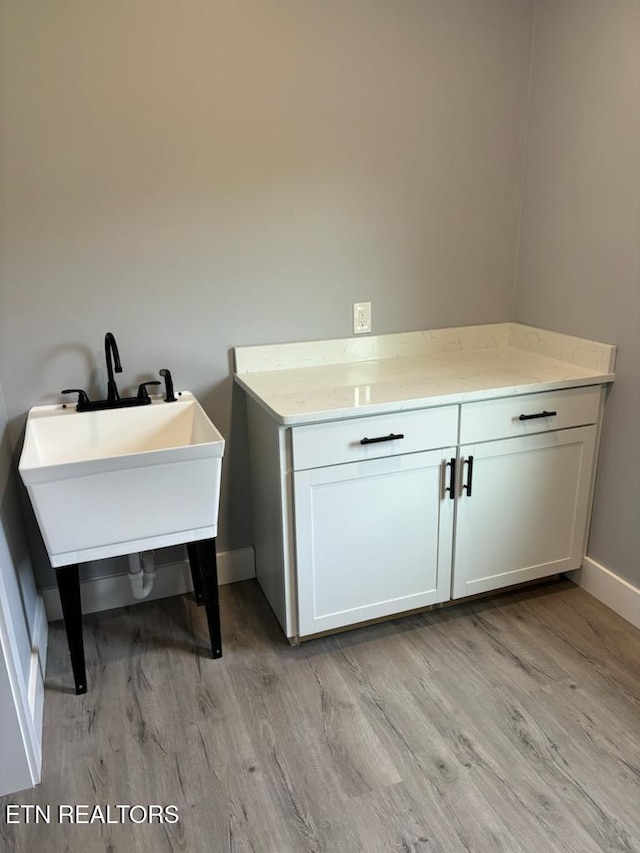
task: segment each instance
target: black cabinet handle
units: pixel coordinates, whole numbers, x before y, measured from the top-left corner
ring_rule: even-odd
[[[366,437],[360,440],[360,445],[365,445],[395,440],[404,439],[404,434],[395,434],[391,433],[387,436],[385,436],[370,438]]]
[[[472,493],[472,487],[473,469],[474,457],[470,455],[464,462],[467,466],[467,480],[462,487],[463,491],[466,490],[467,497],[471,497]]]
[[[543,412],[528,415],[526,414],[521,414],[518,419],[522,421],[551,417],[558,415],[556,411],[548,411],[544,410]]]
[[[456,458],[452,458],[446,463],[446,467],[450,468],[449,486],[445,487],[444,492],[449,494],[450,500],[455,500],[455,480],[456,462]]]

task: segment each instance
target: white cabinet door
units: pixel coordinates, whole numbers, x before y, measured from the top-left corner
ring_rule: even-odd
[[[445,482],[449,476],[446,465],[456,450],[445,449],[294,472],[297,575],[300,637],[449,600],[454,503],[445,492]]]
[[[475,594],[577,568],[582,564],[589,510],[596,432],[596,426],[589,426],[460,447],[460,486],[457,507],[453,580],[453,598]],[[469,459],[473,458],[471,491],[468,495]]]
[[[42,725],[42,705],[44,694],[44,682],[38,659],[37,644],[31,637],[24,610],[24,599],[8,548],[8,543],[0,524],[0,797],[35,785],[40,781]],[[43,610],[37,607],[34,624],[45,626],[40,644],[43,655],[46,648],[46,623]]]

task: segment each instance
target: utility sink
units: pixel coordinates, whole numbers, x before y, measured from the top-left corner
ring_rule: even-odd
[[[225,441],[193,395],[184,391],[175,402],[153,401],[151,405],[77,413],[74,406],[53,405],[30,409],[19,470],[28,491],[52,566],[56,567],[215,537],[217,530],[222,460]]]

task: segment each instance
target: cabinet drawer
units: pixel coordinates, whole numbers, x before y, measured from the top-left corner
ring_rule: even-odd
[[[598,422],[601,390],[599,385],[517,396],[492,401],[463,404],[461,408],[460,443],[464,444],[518,436],[592,424]]]
[[[358,418],[292,428],[293,470],[299,470],[396,455],[450,446],[457,444],[458,406],[451,406],[427,410],[409,411],[386,415]]]

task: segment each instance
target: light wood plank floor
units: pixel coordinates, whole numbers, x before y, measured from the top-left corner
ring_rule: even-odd
[[[186,596],[87,617],[85,630],[89,683],[87,696],[73,696],[62,623],[51,626],[46,699],[43,782],[37,789],[0,800],[0,850],[4,853],[103,853],[160,853],[167,851],[227,853],[339,853],[388,851],[430,853],[583,853],[640,851],[640,633],[569,581],[485,599],[289,647],[254,581],[221,588],[224,657],[217,662],[206,657],[205,613]],[[178,824],[6,825],[5,804],[176,805],[180,816]]]

